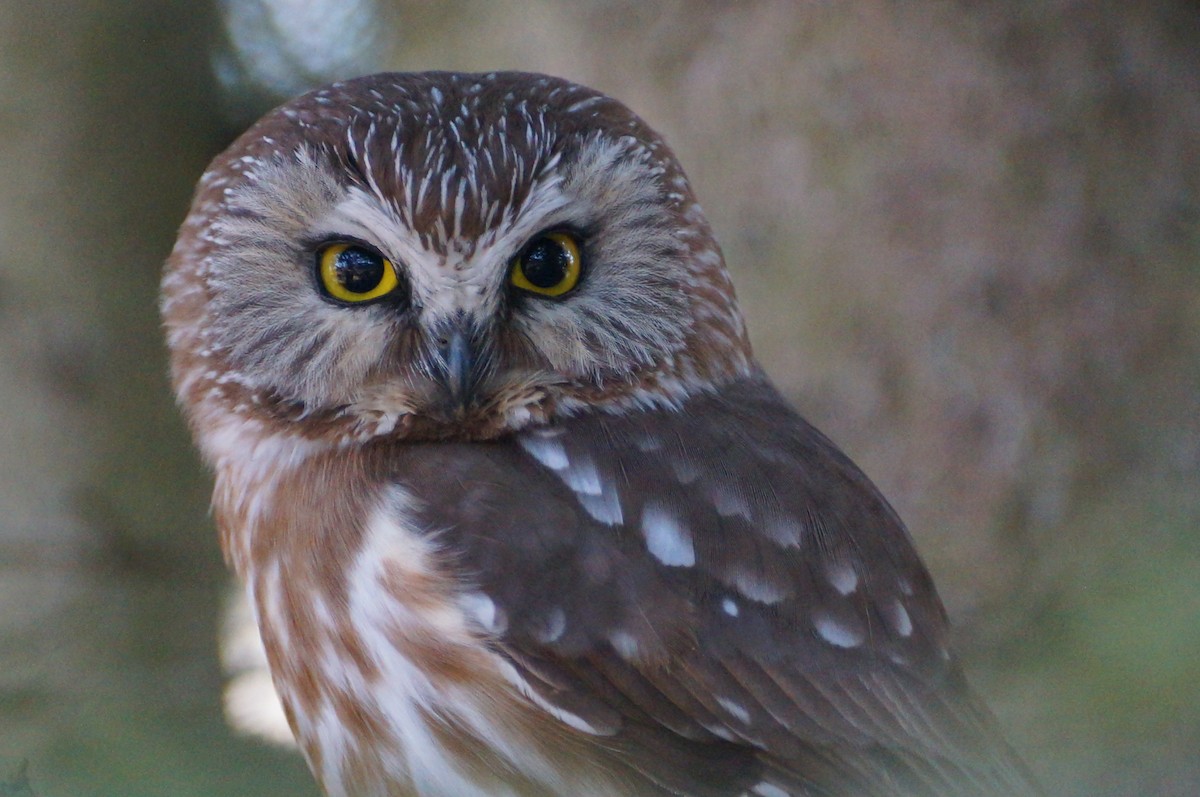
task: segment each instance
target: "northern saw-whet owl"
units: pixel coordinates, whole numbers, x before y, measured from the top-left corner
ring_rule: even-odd
[[[538,74],[380,74],[328,86],[273,110],[219,156],[202,178],[165,272],[162,301],[175,389],[201,452],[215,472],[214,512],[226,558],[248,587],[275,684],[296,739],[326,794],[350,797],[516,795],[869,796],[1034,794],[1037,790],[964,679],[948,644],[944,609],[899,517],[855,465],[785,403],[755,362],[720,250],[680,166],[662,139],[622,104],[588,88]]]

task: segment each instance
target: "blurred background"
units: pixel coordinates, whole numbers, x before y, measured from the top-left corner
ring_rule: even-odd
[[[1200,9],[1195,4],[992,0],[965,2],[449,2],[382,0],[64,0],[55,4],[8,0],[0,10],[0,455],[0,796],[316,795],[299,756],[232,729],[223,714],[219,632],[230,586],[205,509],[210,488],[171,401],[156,307],[158,273],[205,164],[263,111],[293,94],[340,77],[384,69],[539,70],[565,76],[620,97],[672,141],[723,243],[762,362],[799,407],[866,469],[901,511],[942,589],[971,678],[1053,795],[1200,795]]]

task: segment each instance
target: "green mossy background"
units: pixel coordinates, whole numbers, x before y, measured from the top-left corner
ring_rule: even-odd
[[[905,517],[944,594],[971,677],[1054,796],[1193,795],[1200,793],[1200,139],[1200,9],[1191,3],[946,2],[379,2],[14,0],[0,8],[0,407],[0,794],[76,797],[87,795],[316,795],[299,756],[233,733],[222,718],[218,631],[228,581],[205,510],[209,486],[171,401],[156,308],[158,274],[203,166],[257,115],[290,94],[340,76],[382,69],[525,69],[567,76],[620,97],[668,137],[686,167],[724,245],[762,363],[802,410],[867,470]]]

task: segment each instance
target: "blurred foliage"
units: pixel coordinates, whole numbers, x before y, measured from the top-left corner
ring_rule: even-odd
[[[1200,350],[1200,8],[1181,0],[1156,4],[975,0],[969,3],[571,2],[225,0],[221,2],[69,0],[56,5],[10,2],[0,12],[0,397],[10,421],[0,427],[0,778],[0,788],[21,788],[20,761],[38,797],[89,795],[315,794],[299,757],[232,734],[221,716],[216,634],[226,578],[205,512],[208,488],[170,399],[155,304],[159,269],[204,163],[265,109],[314,84],[374,69],[522,69],[555,73],[605,90],[633,107],[674,144],[724,244],[761,360],[799,407],[864,466],[905,517],[942,588],[974,680],[1055,795],[1194,795],[1200,784]]]

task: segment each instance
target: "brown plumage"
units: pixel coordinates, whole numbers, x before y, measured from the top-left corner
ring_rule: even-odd
[[[216,472],[215,513],[227,557],[250,589],[277,689],[313,772],[330,795],[1011,795],[1037,792],[985,710],[970,694],[948,645],[945,612],[900,520],[859,469],[785,404],[755,365],[722,256],[680,167],[663,141],[624,106],[590,89],[535,74],[424,74],[363,77],[304,96],[270,113],[216,160],[202,179],[164,277],[164,304],[175,386],[201,450]]]

